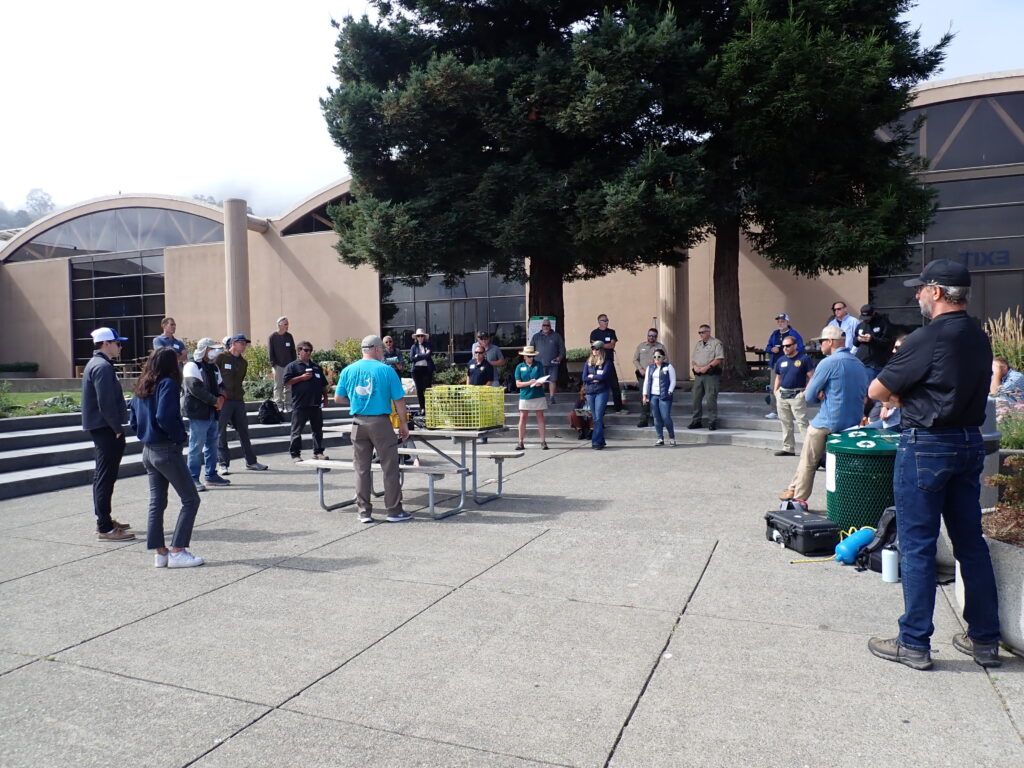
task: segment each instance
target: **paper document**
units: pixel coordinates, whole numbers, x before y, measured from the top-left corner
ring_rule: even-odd
[[[540,386],[548,382],[550,378],[548,374],[537,379],[532,386]]]

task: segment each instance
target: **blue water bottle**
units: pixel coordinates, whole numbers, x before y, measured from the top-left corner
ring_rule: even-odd
[[[871,541],[875,534],[875,530],[869,527],[865,527],[844,538],[835,548],[835,560],[847,564],[853,564],[859,551]]]

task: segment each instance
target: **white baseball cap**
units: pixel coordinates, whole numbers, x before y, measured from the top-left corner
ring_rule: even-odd
[[[129,338],[120,336],[115,329],[108,327],[103,327],[93,330],[90,334],[94,343],[107,342],[113,341],[124,342]]]

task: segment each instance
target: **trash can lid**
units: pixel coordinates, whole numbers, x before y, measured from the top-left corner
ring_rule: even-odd
[[[852,454],[859,455],[885,453],[896,453],[901,434],[885,430],[871,429],[856,429],[832,434],[826,440],[826,449],[828,453],[839,454]]]

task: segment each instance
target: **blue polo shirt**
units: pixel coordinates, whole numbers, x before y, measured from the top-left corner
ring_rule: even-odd
[[[486,359],[479,363],[471,362],[467,368],[467,373],[469,384],[476,386],[489,386],[494,379],[494,368]]]
[[[404,399],[404,391],[397,373],[390,367],[379,361],[363,359],[344,368],[340,375],[335,394],[349,399],[351,415],[389,415],[392,411],[392,401]]]
[[[779,387],[786,389],[805,389],[810,374],[814,371],[814,362],[807,354],[799,354],[792,358],[784,355],[775,362],[774,372],[779,375]]]
[[[860,423],[863,416],[868,383],[866,369],[848,348],[840,348],[819,363],[804,393],[806,402],[812,405],[818,403],[818,394],[823,391],[825,395],[817,414],[811,422],[814,427],[837,432]]]

